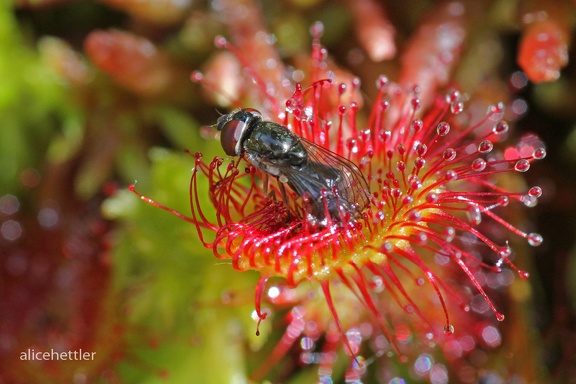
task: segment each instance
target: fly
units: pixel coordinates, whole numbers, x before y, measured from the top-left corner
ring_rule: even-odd
[[[331,222],[340,225],[354,221],[361,216],[361,211],[369,204],[370,196],[368,185],[359,168],[349,160],[295,134],[283,125],[269,121],[264,121],[260,112],[254,109],[249,108],[238,110],[220,117],[217,122],[217,127],[221,134],[221,144],[226,154],[232,156],[240,156],[260,171],[277,179],[284,199],[284,203],[288,205],[288,199],[284,184],[288,185],[295,193],[303,199],[306,220],[315,227],[325,227]]]

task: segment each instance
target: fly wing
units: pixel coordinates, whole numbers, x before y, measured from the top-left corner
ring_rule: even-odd
[[[312,201],[320,201],[322,189],[330,191],[330,185],[327,184],[325,178],[319,176],[317,167],[305,167],[295,168],[291,166],[284,166],[279,168],[281,173],[287,179],[287,183],[294,191],[298,196],[303,197]]]
[[[336,187],[339,198],[348,202],[351,206],[355,206],[358,211],[364,209],[370,202],[370,190],[367,182],[359,168],[351,161],[331,151],[303,138],[300,140],[306,149],[311,162],[309,166],[310,171],[315,172],[319,178],[326,179],[323,183],[325,188],[329,189]]]
[[[331,217],[333,221],[342,222],[341,215],[333,195],[329,192],[330,188],[326,183],[325,178],[319,177],[317,171],[306,166],[297,168],[290,166],[280,168],[282,176],[285,178],[288,185],[296,194],[302,198],[302,207],[305,212],[305,218],[311,225],[319,227],[325,227],[327,223],[327,213]],[[326,191],[326,198],[323,198],[322,190]]]

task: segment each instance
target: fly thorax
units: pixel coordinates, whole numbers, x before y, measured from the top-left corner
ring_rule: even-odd
[[[288,162],[293,166],[297,167],[301,167],[306,165],[308,160],[308,154],[303,146],[300,141],[296,141],[290,149],[286,155]]]

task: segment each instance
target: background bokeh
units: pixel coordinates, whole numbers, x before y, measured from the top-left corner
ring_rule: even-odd
[[[277,53],[287,65],[298,66],[310,51],[310,26],[319,19],[326,26],[322,39],[336,65],[360,77],[368,103],[375,90],[374,82],[381,73],[395,80],[414,66],[413,76],[419,79],[418,52],[425,57],[427,48],[410,45],[417,29],[442,2],[418,0],[406,4],[394,1],[361,1],[388,16],[379,18],[358,8],[354,1],[286,0],[278,2],[165,0],[3,0],[0,7],[0,383],[142,383],[147,382],[202,383],[243,383],[282,334],[282,322],[264,321],[259,338],[254,335],[253,290],[257,274],[237,272],[204,249],[193,226],[139,200],[125,188],[136,180],[139,190],[181,212],[189,212],[188,184],[194,161],[183,149],[200,150],[209,158],[223,153],[203,127],[214,123],[227,102],[190,81],[190,73],[197,68],[217,74],[219,88],[242,96],[247,91],[234,82],[240,70],[213,44],[215,36],[224,35],[241,44],[247,37],[235,22],[246,12],[261,22],[262,30],[275,34]],[[462,2],[470,11],[464,43],[446,69],[450,84],[458,84],[466,94],[506,103],[514,110],[516,136],[533,131],[546,143],[548,156],[525,174],[529,185],[541,185],[545,194],[526,219],[545,239],[543,245],[518,256],[531,274],[528,288],[511,290],[507,311],[516,311],[502,326],[503,340],[525,338],[528,348],[523,364],[509,367],[506,341],[496,352],[502,359],[483,358],[472,378],[483,377],[484,383],[528,382],[522,372],[536,372],[537,382],[576,383],[576,78],[575,51],[571,46],[576,16],[574,0],[552,2],[497,0],[477,4]],[[564,34],[558,39],[568,56],[567,66],[560,65],[558,79],[525,78],[537,64],[519,65],[521,43],[530,32],[531,18],[543,17]],[[97,351],[95,361],[41,362],[22,361],[19,354],[28,349]],[[292,384],[315,382],[315,368],[287,365],[269,378]],[[383,19],[394,32],[392,50],[383,53],[371,44]],[[265,60],[269,52],[249,57],[250,61]],[[406,375],[406,382],[429,380]]]

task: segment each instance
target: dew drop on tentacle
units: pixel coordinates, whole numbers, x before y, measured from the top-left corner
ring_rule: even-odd
[[[527,195],[523,195],[521,198],[522,203],[527,207],[531,208],[536,206],[538,202],[538,201],[537,197],[533,196],[529,195],[531,194],[525,194]]]
[[[402,161],[398,161],[397,164],[397,170],[401,172],[404,172],[406,168],[406,166],[404,162]]]
[[[426,144],[420,143],[419,142],[415,144],[415,150],[418,156],[423,157],[427,152],[427,148]]]
[[[510,256],[512,252],[512,248],[507,244],[499,249],[499,256],[503,258],[506,258]]]
[[[443,159],[447,161],[452,161],[456,158],[457,154],[457,152],[452,148],[447,148],[443,153]]]
[[[361,344],[363,339],[361,334],[359,330],[356,328],[351,328],[353,329],[349,329],[346,333],[346,337],[351,348],[353,353],[356,354],[359,352]]]
[[[447,172],[446,170],[445,177],[444,175],[446,181],[453,181],[457,180],[458,176],[456,172],[453,170],[448,170]]]
[[[415,134],[419,133],[422,129],[424,125],[423,121],[418,119],[414,120],[413,120],[411,124],[411,129],[413,133],[414,134]]]
[[[422,216],[421,212],[417,210],[412,210],[408,216],[408,220],[412,221],[413,222],[417,222],[421,221],[422,217]]]
[[[421,188],[422,186],[422,184],[418,177],[415,175],[411,175],[409,178],[409,185],[412,191],[415,191]]]
[[[527,240],[530,245],[535,247],[541,245],[543,241],[543,237],[540,234],[536,233],[529,233],[526,237]]]
[[[485,160],[481,158],[477,158],[472,162],[471,167],[472,170],[478,172],[483,171],[486,167],[486,162]]]
[[[400,156],[402,156],[404,155],[406,151],[406,147],[402,144],[398,144],[396,148],[397,151]]]
[[[530,275],[527,271],[519,270],[518,269],[518,273],[520,277],[521,278],[526,280],[527,279],[531,276]]]
[[[439,198],[437,194],[432,192],[426,195],[426,201],[431,204],[433,204],[437,203]]]
[[[456,230],[452,227],[446,227],[442,232],[443,237],[446,242],[451,243],[454,239],[456,235]]]
[[[377,90],[378,89],[382,91],[389,83],[389,81],[387,77],[383,75],[380,75],[377,80],[376,83]]]
[[[390,102],[386,100],[382,100],[378,105],[379,109],[379,112],[382,113],[386,112],[390,106]]]
[[[464,104],[461,102],[452,102],[450,105],[450,110],[452,114],[457,115],[463,112],[464,110]]]
[[[528,171],[530,167],[530,162],[527,160],[525,159],[521,159],[517,161],[514,167],[515,170],[519,172],[524,172]]]
[[[204,78],[203,72],[196,70],[191,73],[191,77],[190,77],[193,82],[201,82]]]
[[[498,135],[502,135],[508,132],[509,128],[508,123],[505,121],[499,121],[494,125],[492,130],[494,134]]]
[[[506,207],[509,203],[510,198],[506,195],[501,195],[503,196],[499,196],[497,200],[497,205],[502,207]]]
[[[409,196],[404,196],[401,204],[404,206],[408,206],[413,203],[414,200],[413,197]]]
[[[493,143],[489,140],[484,140],[478,145],[478,149],[477,149],[479,153],[488,153],[492,151],[493,147]]]
[[[297,118],[303,115],[304,103],[303,93],[301,84],[297,83],[295,86],[295,90],[292,96],[287,100],[286,99],[285,105],[287,112],[291,113]]]
[[[424,168],[426,165],[426,161],[424,158],[420,157],[418,157],[414,162],[414,170],[417,172]]]
[[[533,154],[533,158],[536,159],[542,159],[546,157],[546,152],[545,148],[540,147],[540,148],[535,149],[534,153]]]
[[[319,22],[315,22],[310,28],[310,32],[311,36],[315,39],[320,39],[322,36],[324,32],[324,27],[323,23],[318,21]]]
[[[538,186],[535,186],[529,189],[528,194],[529,195],[536,198],[537,198],[541,197],[542,193],[542,189]]]
[[[452,90],[446,94],[446,102],[448,103],[452,103],[456,102],[461,101],[461,95],[460,91],[456,90]]]
[[[353,77],[351,81],[351,85],[352,91],[355,91],[360,89],[361,85],[361,81],[360,77],[356,76],[354,77]]]
[[[437,126],[436,131],[439,136],[446,136],[450,131],[450,125],[446,122],[440,122]]]
[[[469,220],[472,225],[479,225],[482,221],[482,216],[479,207],[475,206],[469,206],[467,210],[469,216]]]
[[[423,231],[419,231],[416,235],[416,240],[417,244],[421,246],[425,246],[428,242],[428,235],[424,232]]]
[[[228,43],[227,39],[223,36],[219,35],[215,37],[214,42],[215,46],[218,48],[226,48]]]
[[[504,108],[504,103],[500,102],[497,103],[488,107],[488,114],[491,115],[496,115],[501,114],[504,112],[505,106]]]

